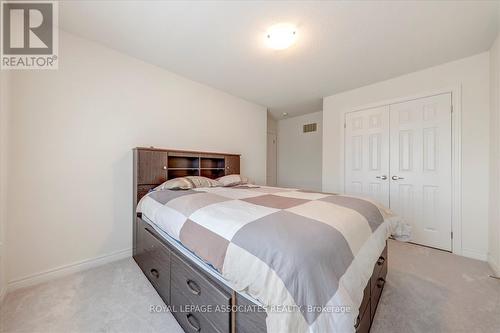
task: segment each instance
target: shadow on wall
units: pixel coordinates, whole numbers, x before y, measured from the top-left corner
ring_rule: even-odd
[[[113,163],[113,223],[110,231],[111,235],[120,234],[126,238],[122,241],[127,245],[122,248],[132,249],[133,206],[133,152],[130,148],[126,153],[122,154],[120,158]]]

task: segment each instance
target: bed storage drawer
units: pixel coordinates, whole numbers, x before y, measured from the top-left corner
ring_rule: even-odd
[[[155,288],[164,301],[168,304],[170,303],[170,266],[165,264],[164,262],[160,262],[156,260],[152,259],[146,262],[146,268],[144,272],[147,277],[155,287]]]
[[[137,228],[137,255],[134,257],[141,269],[166,303],[170,303],[170,250],[158,240],[150,229],[151,227],[142,221],[138,221]]]
[[[359,308],[359,313],[355,325],[356,333],[368,332],[370,327],[370,316],[371,312],[370,308],[371,304],[371,278],[367,283],[367,284],[364,290],[362,303]]]
[[[236,292],[236,301],[235,305],[237,306],[235,311],[236,329],[236,333],[267,333],[266,320],[267,315],[264,308],[256,305],[252,302],[243,296]]]
[[[144,233],[145,223],[139,218],[137,218],[135,226],[136,230],[136,237],[134,247],[134,256],[133,256],[135,260],[139,266],[144,272],[146,263],[149,259],[144,247]]]
[[[370,330],[371,323],[370,310],[370,306],[369,306],[365,309],[364,313],[359,315],[355,326],[356,332],[357,333],[368,333]]]
[[[210,309],[204,313],[199,314],[207,319],[212,325],[222,332],[229,332],[230,326],[230,316],[229,307],[231,303],[231,297],[229,293],[221,289],[214,283],[191,266],[174,254],[172,258],[171,292],[172,306],[194,305],[202,309]]]
[[[371,319],[373,320],[379,300],[381,296],[383,289],[385,285],[387,273],[387,263],[384,263],[381,268],[378,275],[376,276],[376,280],[375,285],[372,289],[371,294],[371,304],[370,308],[371,312]]]
[[[197,304],[193,304],[181,293],[173,289],[171,300],[174,310],[173,315],[186,333],[197,333],[195,332],[204,333],[224,333],[229,332],[229,319],[224,327],[216,327],[214,323],[210,320],[214,313],[212,312],[206,314],[204,308]]]
[[[377,284],[377,280],[380,276],[381,271],[386,263],[387,259],[387,246],[386,246],[381,254],[374,267],[373,273],[371,279],[371,287],[372,291],[375,288]]]
[[[365,286],[364,292],[363,299],[359,309],[359,316],[361,317],[365,312],[365,311],[370,304],[370,294],[371,290],[370,285],[371,285],[370,280],[369,280],[366,287]]]
[[[145,235],[144,236],[144,250],[149,253],[150,257],[157,261],[166,263],[170,263],[170,250],[159,240],[157,238],[152,230],[152,227],[146,226],[144,231]]]

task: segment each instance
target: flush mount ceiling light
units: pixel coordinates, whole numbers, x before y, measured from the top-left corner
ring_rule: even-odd
[[[267,32],[266,37],[266,44],[271,48],[277,50],[282,50],[287,48],[291,46],[296,41],[297,35],[297,30],[295,26],[291,24],[281,23],[282,24],[277,24],[270,27]]]

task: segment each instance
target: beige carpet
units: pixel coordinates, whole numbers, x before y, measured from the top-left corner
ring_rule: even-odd
[[[26,289],[16,291],[7,295],[0,309],[0,332],[65,332],[115,332],[119,333],[132,332],[158,332],[179,333],[183,332],[172,315],[168,313],[149,313],[150,305],[164,304],[152,286],[132,259],[127,259],[47,283]]]
[[[456,256],[447,253],[409,244],[404,244],[391,241],[389,247],[389,274],[372,330],[373,333],[404,332],[500,332],[500,281],[488,277],[491,272],[486,263]],[[6,298],[0,309],[0,332],[183,332],[170,313],[150,313],[150,305],[164,304],[133,261],[128,259],[37,286],[11,293]]]
[[[483,262],[454,255],[449,253],[415,245],[390,241],[389,246],[389,268],[386,285],[379,305],[371,333],[393,332],[500,332],[500,280],[489,277],[492,272],[487,264]]]

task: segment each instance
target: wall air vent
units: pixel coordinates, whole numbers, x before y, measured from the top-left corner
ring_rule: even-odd
[[[307,124],[303,125],[303,133],[316,132],[317,130],[317,123],[310,123],[312,124]]]

